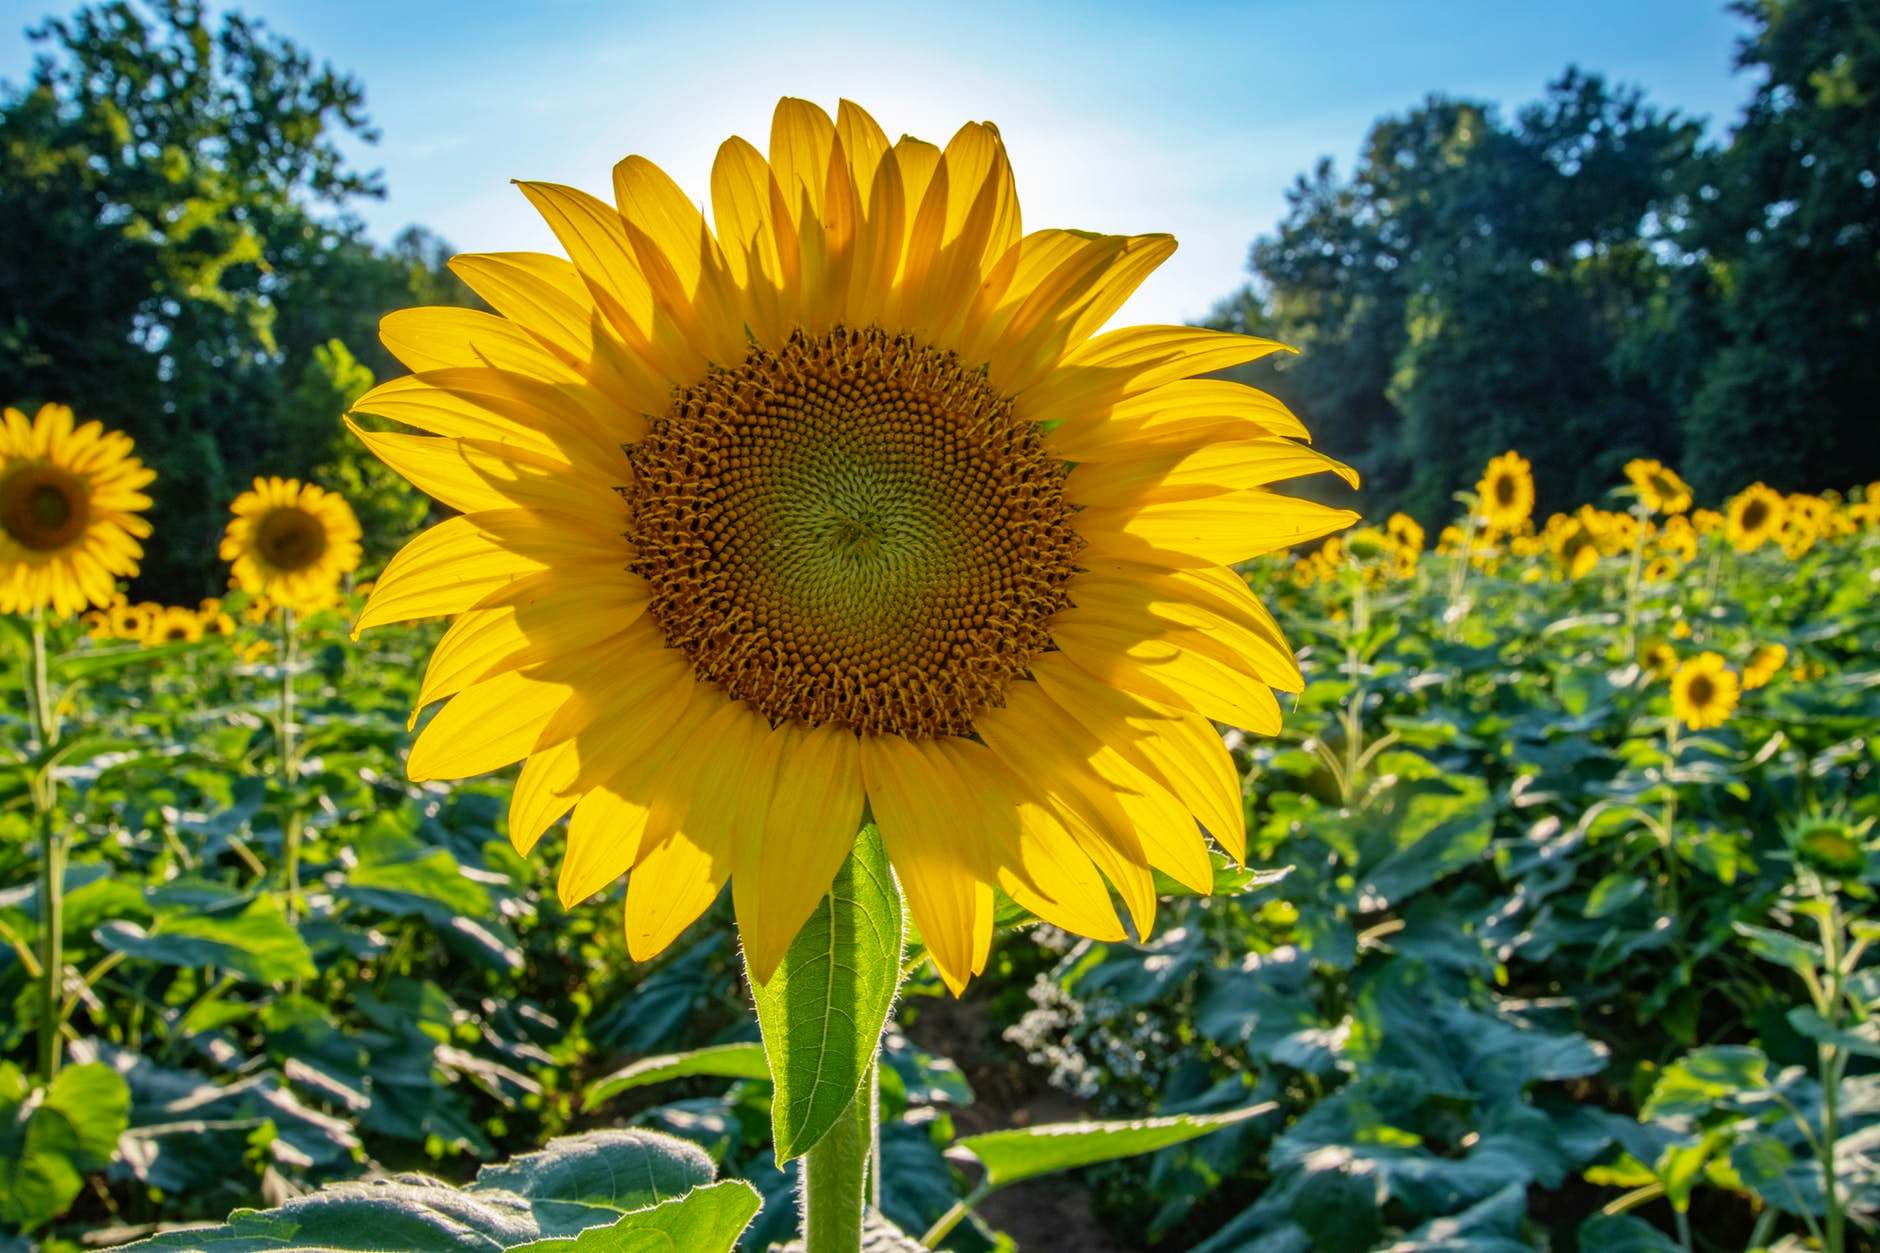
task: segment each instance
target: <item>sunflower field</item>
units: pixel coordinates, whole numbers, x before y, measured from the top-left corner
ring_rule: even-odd
[[[869,1247],[1456,1251],[1863,1247],[1880,1206],[1880,986],[1863,956],[1880,929],[1874,730],[1880,723],[1880,486],[1806,497],[1753,486],[1709,510],[1666,467],[1638,462],[1608,499],[1536,522],[1529,466],[1515,454],[1494,461],[1433,543],[1404,515],[1239,569],[1292,632],[1305,682],[1276,737],[1226,736],[1245,786],[1245,868],[1215,852],[1211,896],[1158,874],[1154,930],[1099,942],[1038,921],[1002,895],[989,965],[956,999],[913,934],[879,1060],[879,1215]],[[804,1098],[766,1061],[725,896],[652,962],[628,958],[615,888],[581,904],[504,837],[513,778],[409,783],[409,718],[438,630],[427,624],[350,635],[366,592],[341,551],[318,594],[259,582],[198,606],[110,603],[84,614],[7,617],[4,807],[0,812],[1,1217],[11,1248],[373,1249],[771,1247],[797,1231],[797,1166],[777,1166],[778,1102]],[[237,503],[227,554],[338,551],[351,513],[278,481]],[[313,540],[262,509],[307,499]],[[48,899],[56,899],[58,982],[44,980]],[[37,831],[59,823],[51,898]]]
[[[1225,58],[1205,110],[1145,93],[1134,127],[1071,128],[1129,176],[1065,197],[1065,136],[1027,190],[999,126],[953,115],[938,143],[889,129],[860,104],[767,96],[768,132],[652,161],[762,77],[714,92],[749,43],[790,64],[758,9],[726,22],[713,64],[674,52],[666,15],[488,5],[444,39],[404,6],[307,20],[373,58],[409,42],[393,104],[427,115],[397,146],[481,252],[412,226],[386,245],[359,213],[387,184],[354,161],[378,136],[359,81],[235,9],[188,0],[90,0],[27,31],[33,67],[0,102],[0,1253],[122,1249],[216,1253],[1018,1253],[1845,1253],[1880,1249],[1880,471],[1870,433],[1880,279],[1880,0],[1745,0],[1728,11],[1749,102],[1727,131],[1575,65],[1517,110],[1439,93],[1374,125],[1348,175],[1327,158],[1293,181],[1228,300],[1146,313],[1180,275],[1174,234],[1137,231],[1130,194],[1203,179],[1198,151],[1295,141],[1264,104],[1235,130],[1252,76]],[[1099,36],[1133,75],[1171,47],[1222,59],[1230,27],[1282,55],[1233,5],[1140,40],[1120,9]],[[513,100],[487,56],[539,57],[557,39],[579,53]],[[529,140],[518,155],[445,98],[465,84]],[[1467,51],[1506,16],[1485,6],[1416,34]],[[565,182],[542,180],[603,131],[636,144]],[[1029,59],[1024,98],[1062,107],[1050,57]],[[1325,74],[1308,111],[1350,117]]]

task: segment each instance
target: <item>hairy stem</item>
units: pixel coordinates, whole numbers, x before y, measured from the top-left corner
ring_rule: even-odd
[[[877,1133],[878,1054],[847,1112],[802,1159],[802,1188],[805,1246],[808,1253],[858,1253],[861,1247],[864,1215],[869,1188],[870,1161]]]

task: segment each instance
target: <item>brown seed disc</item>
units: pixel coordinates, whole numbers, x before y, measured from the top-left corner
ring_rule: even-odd
[[[823,336],[794,335],[778,353],[753,348],[745,362],[684,389],[629,454],[636,480],[627,488],[637,571],[652,587],[650,611],[669,643],[691,657],[697,673],[777,723],[786,719],[916,737],[969,734],[976,713],[1002,703],[1004,689],[1050,641],[1047,621],[1069,603],[1065,590],[1083,545],[1064,494],[1065,466],[1045,453],[1040,435],[980,373],[903,335],[838,327]]]

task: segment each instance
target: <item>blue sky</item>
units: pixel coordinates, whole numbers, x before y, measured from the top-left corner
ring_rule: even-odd
[[[1654,101],[1727,128],[1750,90],[1730,69],[1741,24],[1713,0],[1587,0],[1566,6],[1529,0],[1337,0],[1174,5],[868,4],[735,5],[702,1],[652,6],[603,0],[251,0],[242,7],[363,80],[382,142],[359,159],[384,171],[391,195],[362,213],[380,239],[415,221],[429,225],[462,250],[552,248],[552,239],[507,180],[525,176],[607,192],[613,162],[631,151],[653,158],[702,201],[717,142],[736,132],[764,147],[775,99],[789,93],[833,106],[844,95],[866,106],[888,130],[942,141],[967,118],[998,122],[1014,160],[1027,225],[1175,233],[1182,247],[1125,310],[1131,321],[1194,319],[1242,281],[1247,245],[1280,218],[1285,187],[1323,154],[1348,167],[1371,121],[1439,91],[1518,106],[1571,62],[1645,87]],[[0,76],[17,84],[30,63],[23,31],[48,5],[0,0]]]

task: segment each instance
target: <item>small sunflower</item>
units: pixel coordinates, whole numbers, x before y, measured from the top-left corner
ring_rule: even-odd
[[[1601,555],[1599,543],[1593,532],[1581,518],[1557,515],[1550,522],[1545,536],[1550,553],[1569,578],[1576,580],[1584,577],[1595,568]]]
[[[1681,514],[1690,508],[1693,500],[1692,490],[1676,472],[1651,459],[1634,459],[1626,464],[1624,472],[1637,492],[1639,500],[1651,512],[1663,514]]]
[[[1682,663],[1672,678],[1671,695],[1674,715],[1693,731],[1720,726],[1732,715],[1739,699],[1739,683],[1737,675],[1727,667],[1722,656],[1714,652],[1704,652]]]
[[[1675,578],[1680,566],[1673,558],[1663,556],[1655,557],[1645,564],[1642,573],[1643,581],[1650,583],[1661,583],[1668,582]]]
[[[572,810],[560,895],[572,905],[625,875],[627,948],[639,960],[667,947],[729,885],[753,975],[768,978],[872,815],[938,971],[955,992],[988,960],[995,884],[1037,915],[1082,935],[1120,937],[1112,887],[1143,934],[1154,921],[1153,866],[1204,892],[1212,881],[1202,827],[1236,858],[1245,853],[1240,783],[1211,719],[1270,734],[1281,726],[1273,689],[1298,690],[1302,680],[1273,620],[1232,566],[1345,528],[1355,514],[1274,494],[1271,483],[1344,467],[1302,446],[1304,427],[1269,395],[1207,375],[1280,349],[1272,342],[1182,326],[1101,328],[1174,246],[1170,237],[1022,230],[1011,168],[997,129],[969,123],[944,147],[888,136],[863,110],[781,102],[767,153],[736,137],[718,150],[708,216],[663,171],[634,155],[613,169],[614,204],[560,185],[520,184],[568,253],[458,256],[451,266],[495,311],[408,309],[383,321],[385,344],[417,373],[378,387],[354,407],[424,433],[356,432],[388,465],[461,514],[420,535],[387,565],[356,626],[457,614],[431,661],[419,702],[449,700],[418,736],[407,764],[413,779],[465,778],[523,760],[508,831],[520,851]]]
[[[109,606],[117,595],[117,580],[135,575],[150,526],[140,513],[152,503],[142,491],[156,476],[133,455],[130,437],[106,430],[96,420],[76,426],[71,408],[47,403],[30,422],[19,409],[6,408],[0,432],[0,613],[20,613],[49,608],[58,617],[71,617],[91,606]]]
[[[1491,532],[1517,532],[1531,516],[1535,499],[1535,490],[1530,463],[1517,452],[1510,451],[1490,460],[1477,487],[1479,515]]]
[[[1787,663],[1789,652],[1785,645],[1779,642],[1772,642],[1756,647],[1744,669],[1742,679],[1743,690],[1755,690],[1768,684]]]
[[[1678,657],[1676,651],[1666,640],[1656,640],[1641,647],[1639,662],[1642,670],[1654,681],[1663,681],[1671,678],[1678,668]]]
[[[1424,550],[1426,536],[1424,528],[1411,516],[1401,512],[1391,514],[1386,523],[1386,531],[1401,550],[1412,555],[1419,554]]]
[[[1695,561],[1698,549],[1698,533],[1688,518],[1678,515],[1667,519],[1665,526],[1658,538],[1659,546],[1662,552],[1673,558],[1681,565]]]
[[[295,479],[256,478],[253,489],[240,495],[231,506],[233,516],[220,547],[220,556],[231,563],[233,580],[241,589],[281,606],[302,611],[318,609],[333,601],[340,579],[357,567],[361,554],[360,529],[352,509],[340,495]]]
[[[1756,483],[1731,498],[1726,507],[1725,535],[1732,546],[1739,552],[1753,551],[1780,535],[1788,509],[1782,496],[1761,483]]]
[[[168,643],[200,641],[204,633],[203,623],[198,613],[182,606],[170,606],[163,609],[148,626],[144,638],[145,642],[154,645]]]

